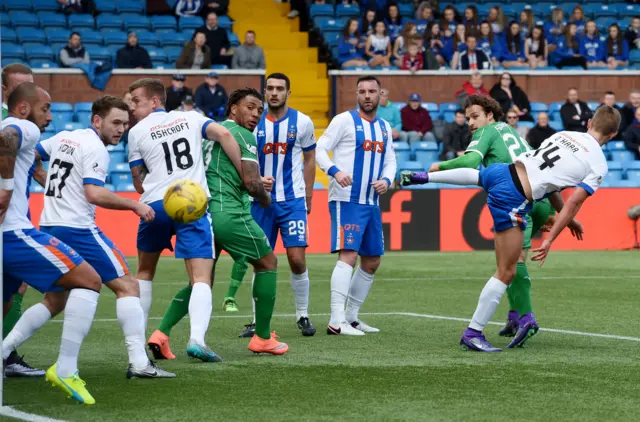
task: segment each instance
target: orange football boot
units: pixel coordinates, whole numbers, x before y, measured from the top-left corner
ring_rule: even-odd
[[[169,337],[159,330],[156,330],[148,340],[148,345],[153,355],[155,360],[174,360],[176,357],[171,351],[169,343]]]
[[[249,350],[255,353],[267,353],[275,355],[281,355],[287,352],[289,347],[288,344],[277,341],[278,337],[274,330],[269,339],[263,339],[254,334],[248,346]]]

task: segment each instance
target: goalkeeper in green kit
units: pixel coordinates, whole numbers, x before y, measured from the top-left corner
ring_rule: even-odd
[[[267,179],[264,184],[259,171],[256,140],[252,132],[261,118],[264,108],[262,95],[254,89],[248,88],[232,92],[227,103],[226,114],[227,120],[220,124],[230,131],[240,146],[243,175],[239,175],[231,161],[217,142],[206,142],[204,149],[207,182],[211,196],[209,207],[213,222],[216,251],[226,250],[235,262],[248,262],[254,266],[255,278],[253,289],[256,311],[256,323],[255,334],[247,347],[253,352],[280,355],[287,352],[288,344],[277,341],[275,334],[269,329],[276,299],[277,259],[264,232],[252,218],[248,204],[249,194],[264,207],[271,205],[271,196],[264,187],[271,185]],[[170,305],[159,327],[147,341],[156,359],[174,359],[169,347],[168,337],[172,328],[188,313],[189,286],[179,291]]]
[[[473,137],[464,155],[448,161],[433,164],[428,172],[434,172],[459,168],[476,168],[481,164],[486,167],[495,163],[512,163],[517,156],[531,150],[527,142],[519,136],[517,132],[507,124],[499,121],[502,116],[502,111],[498,103],[487,95],[472,95],[467,98],[464,109]],[[532,211],[527,216],[527,223],[521,255],[518,262],[516,275],[507,290],[509,309],[507,324],[500,332],[500,336],[515,337],[508,347],[523,346],[526,340],[537,333],[539,327],[533,315],[531,296],[531,280],[525,263],[527,252],[531,247],[531,236],[545,226],[554,213],[550,203],[546,200],[534,204]],[[425,173],[405,171],[401,173],[401,185],[424,184],[427,178]]]

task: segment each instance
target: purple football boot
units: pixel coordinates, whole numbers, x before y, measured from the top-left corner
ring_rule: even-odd
[[[517,331],[515,337],[507,347],[510,348],[519,347],[523,347],[526,341],[537,333],[539,329],[539,326],[536,321],[534,317],[533,313],[528,313],[520,318],[519,322],[519,326]]]
[[[519,316],[518,311],[509,311],[508,316],[507,322],[504,328],[500,330],[499,335],[505,337],[512,337],[516,335],[519,325]]]
[[[482,352],[499,352],[503,349],[492,347],[481,332],[474,330],[470,328],[467,328],[464,333],[460,341],[461,348],[466,351],[468,350]]]
[[[407,170],[403,170],[400,175],[400,184],[403,186],[407,186],[415,184],[424,184],[428,183],[429,177],[428,173],[424,172],[414,172]]]

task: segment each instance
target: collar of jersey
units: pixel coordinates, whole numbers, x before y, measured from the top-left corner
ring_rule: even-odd
[[[99,140],[100,138],[101,140],[100,136],[97,131],[94,127],[90,125],[89,128],[90,129],[95,133]]]
[[[270,116],[269,116],[268,112],[265,112],[265,119],[273,123],[274,124],[278,124],[287,119],[289,116],[291,108],[288,108],[287,112],[283,117],[278,120],[272,120],[274,119]]]
[[[153,113],[160,112],[166,112],[166,110],[161,108],[157,108],[159,109],[155,109],[153,112]]]

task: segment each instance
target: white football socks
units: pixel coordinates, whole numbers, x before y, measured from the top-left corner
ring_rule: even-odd
[[[201,346],[205,346],[205,335],[208,329],[212,312],[212,298],[211,287],[206,283],[200,282],[196,282],[193,286],[188,309],[189,309],[190,324],[191,328],[190,340]]]
[[[345,318],[348,323],[351,323],[358,320],[358,312],[366,299],[372,286],[374,275],[366,272],[359,266],[356,270],[351,281],[348,297],[348,299]]]
[[[482,332],[485,327],[495,312],[503,295],[505,293],[508,286],[496,278],[495,277],[491,277],[481,292],[477,308],[472,318],[469,328]]]
[[[57,364],[57,374],[61,377],[70,377],[78,371],[77,365],[80,348],[91,327],[95,314],[98,302],[99,293],[92,290],[79,288],[71,290],[67,302],[65,309],[61,344]]]
[[[2,342],[3,359],[7,359],[11,353],[27,340],[51,318],[51,314],[48,308],[43,303],[38,303],[25,311],[6,338]]]
[[[333,271],[331,279],[331,293],[330,297],[331,311],[331,315],[329,325],[337,328],[341,323],[345,322],[345,307],[353,270],[353,267],[348,264],[338,260]]]
[[[309,291],[310,283],[307,269],[303,274],[296,274],[292,272],[290,275],[291,285],[294,294],[296,310],[296,321],[303,317],[308,317],[308,313]]]
[[[149,361],[145,348],[144,313],[141,305],[140,298],[136,297],[123,297],[116,300],[116,311],[117,317],[124,335],[129,357],[129,363],[138,369],[145,368]]]
[[[145,334],[148,323],[148,319],[150,311],[152,300],[152,280],[138,280],[139,286],[140,298],[140,302],[144,315],[144,330]]]
[[[458,185],[470,185],[477,186],[479,181],[479,171],[475,169],[463,168],[429,173],[429,183],[444,183]]]
[[[256,325],[256,312],[255,299],[252,294],[251,296],[252,308],[253,319],[252,324]],[[251,287],[251,291],[253,292],[254,285],[255,281],[255,271],[252,276]]]

